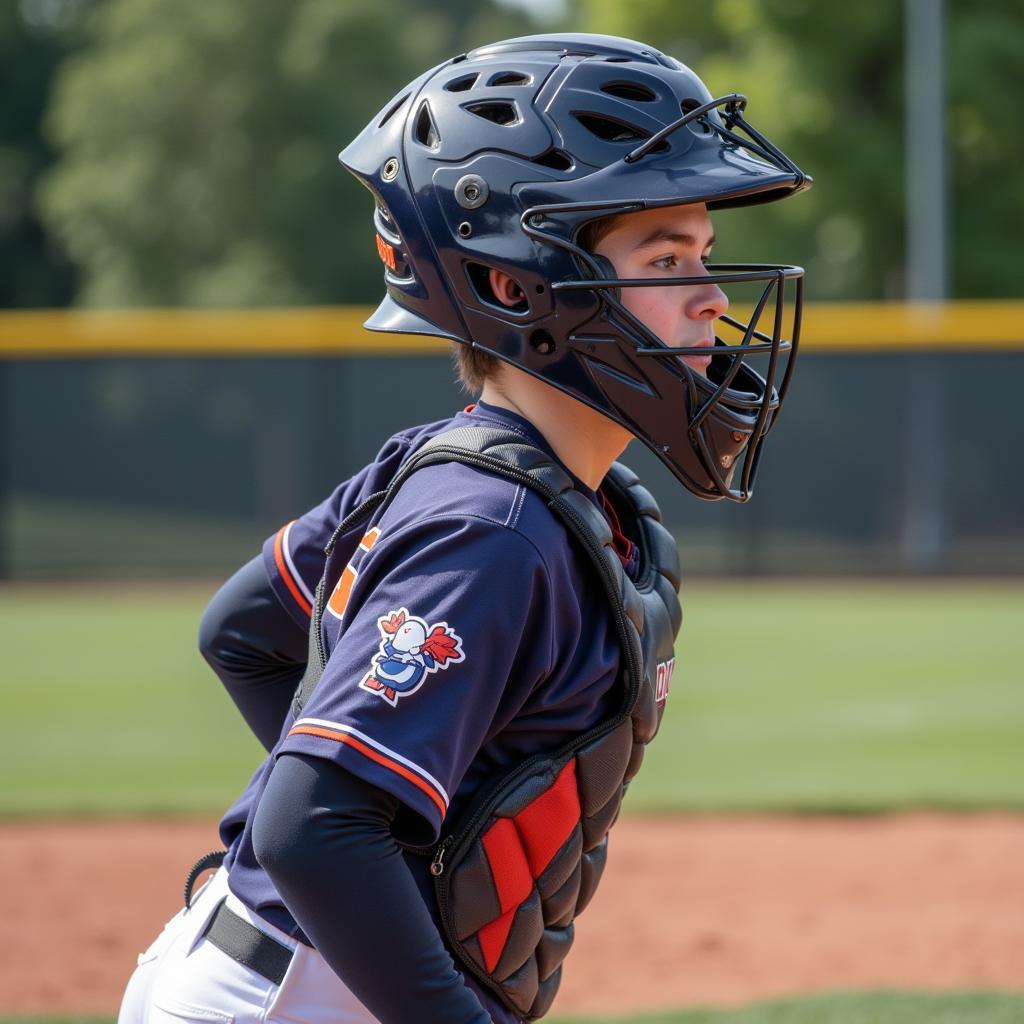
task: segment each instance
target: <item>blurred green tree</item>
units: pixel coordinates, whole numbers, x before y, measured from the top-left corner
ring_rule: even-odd
[[[634,0],[629,5],[603,0],[575,0],[575,17],[592,31],[642,38],[694,67],[715,94],[737,91],[751,96],[748,118],[816,178],[814,190],[788,203],[718,215],[719,258],[800,259],[807,267],[811,298],[901,298],[904,292],[903,5],[882,0],[827,6],[807,0],[718,0],[713,4],[684,0]],[[1024,285],[1016,268],[1016,242],[1024,233],[1024,178],[1013,171],[1024,162],[1024,135],[1005,129],[1006,112],[1024,91],[1024,62],[1020,58],[1020,41],[1024,36],[1024,5],[1017,0],[991,0],[984,4],[947,0],[948,124],[952,216],[950,292],[957,298],[1024,295]]]
[[[525,14],[478,0],[440,0],[428,6],[408,0],[379,5],[347,0],[266,0],[258,5],[190,0],[108,0],[97,19],[93,45],[67,63],[58,78],[48,124],[63,159],[44,183],[40,199],[47,221],[81,270],[80,303],[93,306],[157,305],[248,306],[372,301],[379,295],[381,274],[372,239],[369,195],[337,164],[336,153],[400,87],[427,67],[474,45],[533,30]]]
[[[1019,128],[1019,104],[1024,96],[1024,5],[1018,0],[987,0],[982,4],[958,0],[950,4],[949,30],[948,129],[952,160],[952,234],[953,252],[952,285],[956,296],[1024,296],[1024,279],[1019,270],[1021,241],[1024,235],[1024,135]]]
[[[74,293],[75,270],[60,246],[41,224],[32,198],[39,178],[55,159],[53,148],[42,137],[41,124],[53,79],[63,59],[83,43],[85,25],[96,0],[14,0],[0,5],[0,154],[0,298],[0,307],[66,306]]]
[[[379,271],[371,252],[366,194],[335,163],[334,154],[402,84],[433,63],[486,40],[553,27],[531,25],[522,13],[475,0],[443,0],[428,7],[406,0],[379,9],[349,0],[268,0],[258,7],[193,0],[105,0],[91,45],[61,69],[49,119],[50,135],[63,156],[40,195],[47,223],[81,271],[78,301],[88,304],[244,305],[371,301],[379,294]],[[718,215],[719,258],[798,259],[808,266],[811,298],[900,298],[903,293],[903,6],[876,0],[825,8],[808,0],[632,0],[575,0],[562,23],[576,29],[625,35],[649,41],[694,66],[714,92],[741,91],[751,95],[750,117],[817,179],[814,190],[792,202]],[[1007,100],[1022,93],[1024,70],[1015,46],[1024,33],[1024,6],[1017,0],[947,0],[952,223],[951,286],[956,297],[1020,296],[1024,290],[1016,265],[1016,241],[1024,232],[1024,178],[1005,169],[1022,166],[1024,135],[1005,129]],[[57,7],[91,0],[21,0],[21,6]]]

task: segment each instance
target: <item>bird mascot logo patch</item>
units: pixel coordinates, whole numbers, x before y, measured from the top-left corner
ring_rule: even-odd
[[[373,668],[359,683],[360,688],[376,694],[392,706],[397,706],[399,698],[408,697],[422,685],[428,675],[463,661],[462,639],[444,622],[428,626],[426,622],[402,608],[378,619],[378,624],[382,637],[379,652],[373,659]]]

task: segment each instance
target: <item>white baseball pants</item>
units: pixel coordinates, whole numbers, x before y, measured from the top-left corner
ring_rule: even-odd
[[[149,948],[138,957],[138,964],[125,990],[117,1024],[181,1024],[186,1021],[207,1024],[377,1024],[376,1019],[368,1012],[314,949],[296,941],[252,912],[228,890],[226,869],[222,868],[196,893],[190,910],[182,909],[166,926]],[[280,986],[227,955],[204,938],[206,925],[221,900],[226,897],[228,908],[295,952]]]

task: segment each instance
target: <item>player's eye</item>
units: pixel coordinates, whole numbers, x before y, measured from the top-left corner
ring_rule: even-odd
[[[653,261],[653,265],[665,269],[673,269],[678,265],[676,257],[673,255],[667,255]]]

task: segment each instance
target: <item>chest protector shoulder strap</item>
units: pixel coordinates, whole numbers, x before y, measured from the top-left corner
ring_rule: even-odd
[[[616,463],[603,484],[628,533],[641,549],[636,583],[623,571],[607,520],[553,460],[513,431],[472,427],[451,430],[428,441],[407,460],[386,490],[371,496],[340,525],[327,549],[384,509],[410,474],[427,465],[458,460],[526,485],[542,495],[592,566],[606,596],[622,652],[617,681],[621,699],[611,716],[557,749],[535,755],[483,787],[455,821],[445,821],[445,835],[433,854],[431,869],[445,934],[463,969],[473,975],[524,1021],[540,1018],[549,1010],[561,980],[561,965],[573,942],[574,920],[591,899],[605,866],[608,836],[629,783],[639,769],[645,747],[658,731],[682,613],[677,596],[681,576],[675,541],[661,523],[657,505],[630,470]],[[311,629],[309,666],[295,696],[294,711],[298,715],[318,682],[325,663],[320,628],[325,598],[325,580],[320,581]]]

